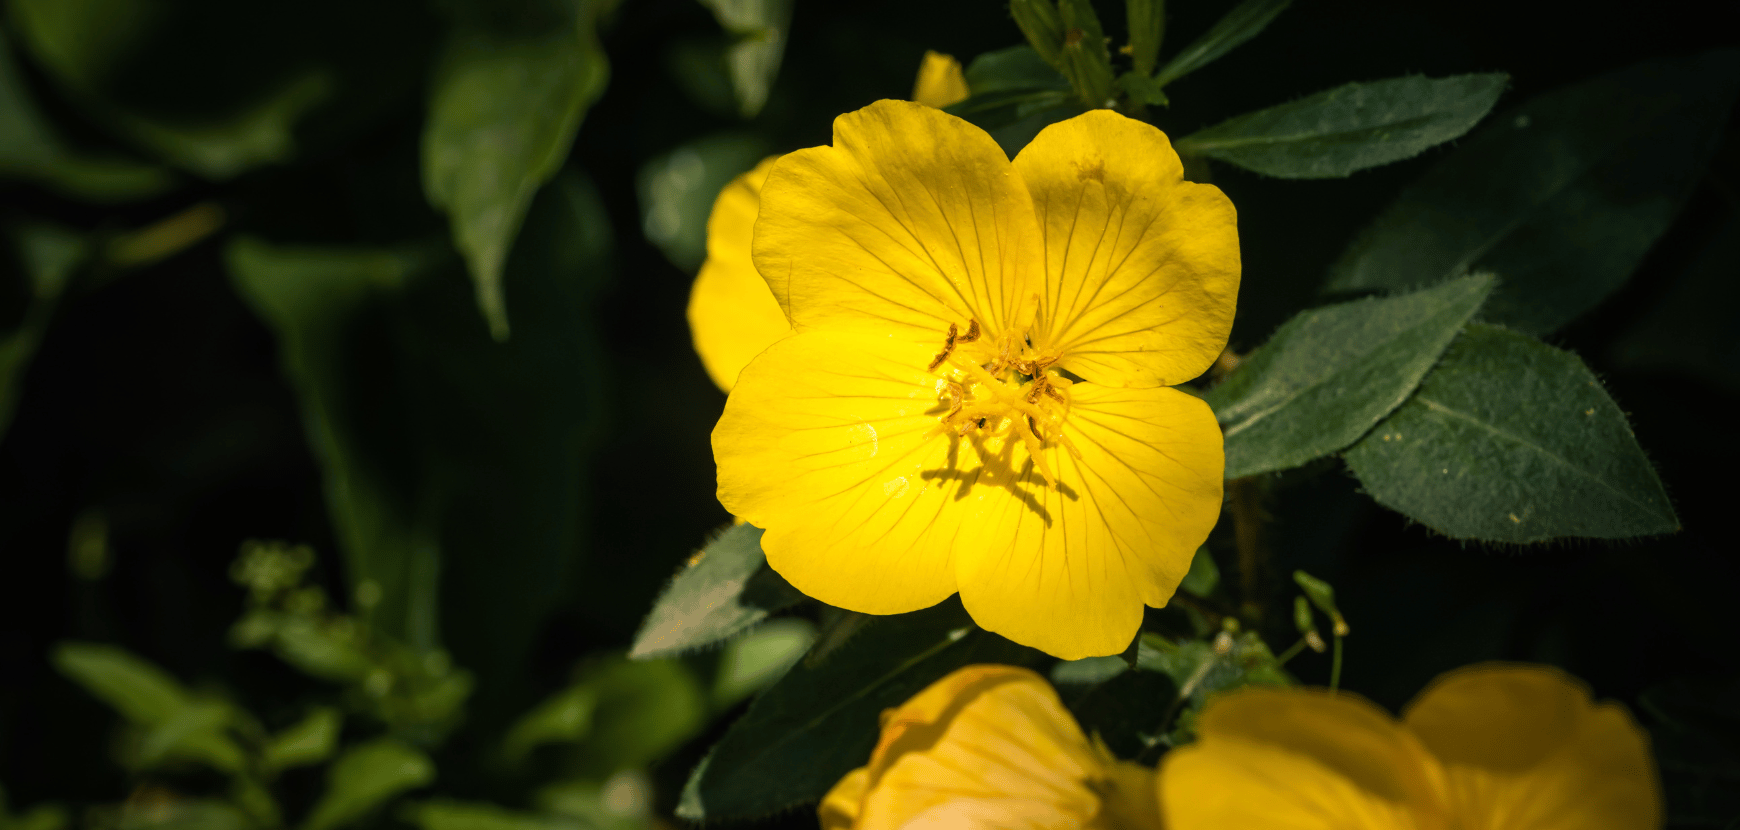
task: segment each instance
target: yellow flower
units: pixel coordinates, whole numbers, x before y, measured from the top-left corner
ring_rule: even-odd
[[[1152,769],[1112,758],[1100,742],[1089,742],[1048,683],[1033,672],[1011,666],[967,666],[937,681],[902,706],[883,712],[881,737],[868,765],[846,775],[825,797],[818,810],[824,830],[865,830],[934,828],[938,830],[1076,828],[1099,830],[1160,830]]]
[[[1555,669],[1485,663],[1442,675],[1409,706],[1400,722],[1356,696],[1301,689],[1246,689],[1211,702],[1201,715],[1198,742],[1167,754],[1160,771],[1160,793],[1169,830],[1249,829],[1424,830],[1637,830],[1661,827],[1662,812],[1646,736],[1617,704],[1594,704],[1585,686]]]
[[[938,108],[946,107],[964,100],[971,95],[960,63],[952,56],[928,50],[924,55],[911,98],[914,102]]]
[[[772,566],[800,590],[829,604],[876,615],[930,607],[957,591],[977,624],[1065,659],[1117,653],[1135,636],[1144,608],[1166,604],[1220,512],[1224,455],[1216,419],[1200,399],[1167,387],[1199,376],[1220,353],[1230,328],[1239,276],[1235,212],[1219,189],[1181,180],[1181,163],[1161,131],[1103,109],[1046,127],[1012,163],[987,133],[938,109],[884,100],[836,119],[833,145],[796,151],[775,163],[762,190],[752,254],[794,330],[743,368],[713,436],[721,501],[728,510],[766,531],[762,545]]]

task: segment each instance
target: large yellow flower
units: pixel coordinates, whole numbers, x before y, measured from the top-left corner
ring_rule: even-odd
[[[1101,743],[1089,741],[1046,681],[1028,670],[1007,666],[981,665],[962,668],[931,685],[906,703],[883,713],[881,737],[868,765],[849,773],[826,796],[818,809],[824,830],[934,829],[939,830],[1043,830],[1049,827],[1094,830],[1160,830],[1152,769],[1112,758]]]
[[[1401,722],[1356,696],[1303,689],[1246,689],[1211,702],[1200,717],[1198,742],[1167,754],[1160,769],[1160,795],[1169,830],[1333,830],[1644,830],[1661,826],[1662,812],[1646,736],[1623,710],[1613,703],[1595,704],[1582,684],[1551,668],[1487,664],[1454,671],[1439,678],[1409,706]]]
[[[742,369],[712,438],[724,507],[766,531],[762,544],[772,566],[801,591],[838,607],[878,615],[926,608],[956,592],[980,626],[1064,658],[1117,653],[1134,637],[1145,606],[1165,605],[1220,512],[1224,458],[1219,428],[1205,403],[1168,386],[1195,378],[1220,354],[1230,327],[1240,272],[1234,208],[1217,188],[1183,181],[1178,157],[1160,130],[1108,111],[1094,111],[1044,129],[1012,163],[983,130],[928,106],[886,100],[836,119],[833,145],[796,151],[775,162],[762,189],[753,260],[794,329]]]

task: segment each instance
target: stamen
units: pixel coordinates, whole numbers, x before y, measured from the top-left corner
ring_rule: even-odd
[[[950,355],[954,350],[957,340],[957,327],[954,323],[950,323],[947,332],[945,346],[943,350],[936,355],[928,366],[927,371],[935,371]]]

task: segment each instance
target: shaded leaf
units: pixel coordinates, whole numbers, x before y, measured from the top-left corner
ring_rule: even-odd
[[[814,624],[802,619],[780,619],[771,621],[728,643],[721,654],[718,671],[712,693],[713,706],[717,709],[723,709],[760,690],[774,681],[799,660],[818,637]]]
[[[464,256],[476,286],[478,305],[496,339],[506,339],[509,329],[501,276],[509,251],[538,188],[561,168],[588,107],[604,91],[609,65],[594,33],[594,4],[584,1],[576,24],[542,36],[509,38],[473,30],[457,31],[437,73],[422,145],[423,183],[430,202],[448,213],[456,246]]]
[[[591,830],[591,825],[567,817],[543,815],[509,810],[491,804],[462,802],[443,799],[423,803],[406,813],[410,821],[425,830]]]
[[[1097,735],[1118,758],[1135,759],[1155,746],[1164,730],[1168,708],[1166,704],[1176,696],[1177,690],[1172,678],[1160,672],[1128,670],[1122,659],[1115,656],[1088,660],[1114,661],[1126,669],[1105,676],[1091,679],[1089,673],[1052,670],[1052,678],[1061,699],[1074,715],[1084,732],[1091,736]],[[1109,669],[1110,663],[1101,663],[1102,670]]]
[[[1697,257],[1654,306],[1612,344],[1612,360],[1622,369],[1652,371],[1695,378],[1732,393],[1740,393],[1740,283],[1732,277],[1740,271],[1740,213],[1733,213],[1717,228]]]
[[[782,60],[792,13],[792,0],[701,0],[702,4],[713,12],[721,27],[733,37],[734,43],[727,49],[724,57],[727,71],[737,98],[740,116],[747,118],[755,116],[765,104]]]
[[[1016,156],[1045,127],[1086,111],[1071,91],[1047,88],[1030,89],[1005,89],[974,96],[945,108],[945,112],[953,114],[987,131],[1011,159]]]
[[[1206,547],[1201,547],[1194,555],[1188,572],[1181,582],[1179,588],[1187,593],[1200,597],[1207,597],[1212,595],[1220,584],[1220,573],[1213,557]]]
[[[594,685],[577,684],[559,692],[544,701],[518,720],[503,739],[502,750],[504,757],[517,763],[539,745],[556,742],[575,742],[585,738],[590,731],[600,692]]]
[[[1402,289],[1431,283],[1472,270],[1495,271],[1504,281],[1482,314],[1485,319],[1535,333],[1550,332],[1583,313],[1622,284],[1677,213],[1708,160],[1740,84],[1740,51],[1722,50],[1681,59],[1651,61],[1540,96],[1492,119],[1438,162],[1367,227],[1330,270],[1329,290]]]
[[[269,770],[275,771],[295,767],[321,763],[331,756],[337,746],[341,725],[341,716],[337,710],[327,707],[316,707],[301,721],[270,737],[262,749],[262,763]]]
[[[241,771],[246,761],[240,748],[225,732],[234,720],[235,712],[229,705],[217,701],[199,700],[186,702],[172,717],[146,731],[133,762],[141,768],[153,768],[170,761],[187,760],[205,764],[222,772],[233,773]]]
[[[1470,325],[1411,399],[1346,452],[1347,463],[1376,501],[1452,538],[1524,543],[1569,536],[1619,538],[1672,532],[1679,522],[1653,469],[1636,442],[1622,412],[1579,358],[1522,334],[1491,326]]]
[[[28,281],[28,294],[22,318],[14,329],[0,328],[0,436],[4,435],[16,407],[19,384],[48,326],[61,294],[74,273],[90,257],[91,247],[87,239],[78,233],[57,226],[37,223],[22,223],[8,229],[18,252],[24,274]]]
[[[584,775],[601,778],[625,769],[644,766],[657,760],[696,735],[704,725],[710,707],[704,689],[685,664],[674,660],[631,661],[619,654],[596,662],[581,672],[581,683],[595,690],[598,703],[592,728],[574,752],[575,767]]]
[[[718,134],[687,143],[646,163],[639,172],[636,183],[642,209],[642,231],[674,265],[689,272],[697,270],[706,256],[706,226],[715,200],[722,189],[736,176],[754,167],[767,153],[767,144],[758,137],[742,134]]]
[[[981,54],[974,58],[964,71],[964,77],[973,96],[986,95],[997,92],[1047,90],[1069,93],[1070,83],[1029,45],[1019,45]]]
[[[407,745],[389,738],[382,738],[347,749],[328,769],[326,789],[302,825],[302,830],[327,830],[354,822],[402,793],[431,783],[435,777],[435,766],[425,755]]]
[[[1368,83],[1351,83],[1284,104],[1233,118],[1180,139],[1175,146],[1180,153],[1204,155],[1271,176],[1283,178],[1336,178],[1359,170],[1409,158],[1430,147],[1463,135],[1487,114],[1504,89],[1509,77],[1501,73],[1460,75],[1439,79],[1404,77]]]
[[[1165,63],[1154,78],[1156,85],[1163,86],[1210,63],[1257,34],[1264,28],[1290,4],[1292,0],[1244,0],[1204,33]]]
[[[182,685],[157,666],[119,648],[94,643],[62,642],[53,651],[52,661],[59,671],[137,725],[151,728],[167,723],[192,701]]]
[[[1407,398],[1494,286],[1492,277],[1470,276],[1427,291],[1383,299],[1367,299],[1303,312],[1282,326],[1273,337],[1205,396],[1224,428],[1228,479],[1294,467],[1349,446]]]
[[[801,601],[804,597],[768,566],[759,544],[763,531],[748,524],[737,524],[719,534],[672,581],[653,606],[635,638],[629,657],[637,659],[676,653],[717,643],[736,635],[765,619],[769,614]]]
[[[676,812],[690,820],[758,817],[799,803],[816,801],[848,771],[866,762],[877,740],[879,712],[898,705],[950,671],[975,662],[1037,665],[1045,660],[1039,653],[973,627],[958,600],[952,599],[928,610],[878,619],[818,664],[800,663],[754,701],[690,777]]]
[[[139,143],[173,165],[214,181],[226,180],[255,167],[286,161],[296,153],[293,129],[304,116],[327,99],[335,86],[333,77],[317,69],[303,74],[244,109],[205,123],[182,123],[118,113],[117,120]]]
[[[1296,686],[1298,681],[1285,671],[1269,648],[1255,632],[1246,632],[1235,636],[1224,632],[1215,641],[1185,640],[1175,643],[1157,634],[1144,633],[1139,638],[1138,667],[1142,672],[1158,672],[1170,679],[1176,692],[1171,710],[1179,716],[1175,724],[1161,724],[1171,727],[1166,741],[1174,745],[1194,738],[1194,716],[1213,694],[1247,686]]]

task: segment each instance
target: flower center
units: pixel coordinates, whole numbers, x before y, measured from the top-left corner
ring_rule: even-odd
[[[1048,444],[1061,444],[1073,455],[1080,456],[1063,429],[1070,406],[1069,388],[1074,384],[1054,367],[1060,355],[1036,352],[1025,330],[1012,328],[995,335],[984,333],[976,320],[970,320],[964,334],[956,324],[950,324],[942,349],[927,368],[941,377],[936,385],[940,408],[935,433],[970,439],[984,462],[1009,461],[1005,450],[1012,447],[1009,439],[1018,437],[1047,483],[1056,488],[1057,480],[1041,450]]]

